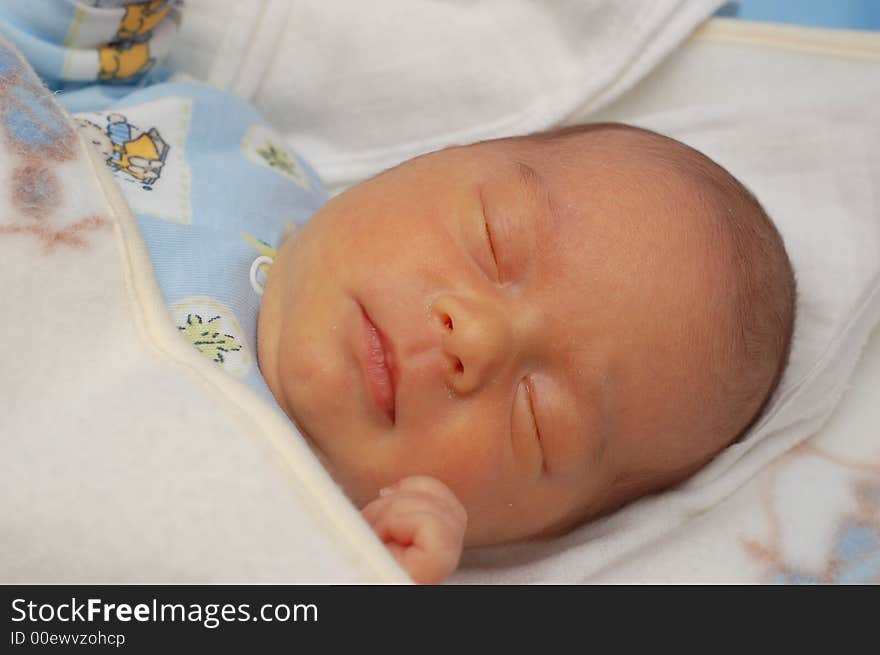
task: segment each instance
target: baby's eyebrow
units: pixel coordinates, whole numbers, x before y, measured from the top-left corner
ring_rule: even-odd
[[[519,160],[515,160],[515,172],[520,183],[527,191],[533,201],[546,208],[548,215],[552,220],[551,222],[555,223],[557,216],[557,209],[548,185],[544,177],[528,164]]]
[[[524,162],[520,161],[515,161],[515,168],[521,183],[536,195],[540,193],[546,194],[547,190],[546,185],[541,175],[534,170],[531,166]]]

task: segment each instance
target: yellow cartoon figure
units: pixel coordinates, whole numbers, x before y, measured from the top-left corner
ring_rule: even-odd
[[[150,0],[142,3],[127,5],[112,42],[99,48],[99,64],[98,79],[102,81],[126,80],[147,72],[154,63],[154,59],[150,55],[149,41],[152,36],[153,29],[159,24],[169,11],[172,0]]]
[[[169,147],[154,127],[135,136],[135,130],[122,114],[109,114],[108,120],[107,134],[112,144],[113,151],[111,157],[106,160],[108,165],[129,175],[143,184],[147,189],[158,180],[168,152]]]
[[[150,57],[148,42],[135,43],[127,42],[108,44],[99,48],[99,66],[98,79],[102,81],[125,80],[145,72],[151,68],[153,61]]]
[[[138,4],[131,4],[126,6],[124,15],[119,25],[116,37],[118,41],[135,40],[150,33],[166,15],[170,7],[170,0],[152,0]]]
[[[147,185],[152,185],[159,177],[167,150],[167,146],[161,138],[156,129],[152,128],[135,139],[124,144],[120,153],[118,163],[110,163]]]

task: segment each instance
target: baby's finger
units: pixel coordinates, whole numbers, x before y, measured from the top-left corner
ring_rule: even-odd
[[[378,535],[384,535],[383,539],[392,554],[416,582],[423,584],[437,584],[443,581],[457,566],[461,553],[461,537],[449,529],[432,514],[418,512],[402,513],[392,513],[388,512],[380,517],[375,527]]]
[[[428,476],[420,475],[405,478],[394,485],[380,491],[380,495],[387,495],[405,491],[424,494],[441,503],[446,507],[451,516],[456,517],[461,523],[466,523],[467,519],[466,511],[461,502],[448,486],[435,478]]]
[[[418,547],[428,550],[460,551],[464,533],[458,526],[446,519],[443,513],[412,507],[405,508],[399,506],[388,508],[379,515],[373,525],[373,529],[384,542],[393,541],[401,545]]]
[[[464,533],[466,526],[466,519],[451,509],[448,503],[439,501],[435,496],[418,491],[400,489],[380,497],[363,508],[362,514],[376,531],[381,519],[392,518],[396,515],[418,513],[431,516],[432,520],[442,523],[444,528],[454,533]]]
[[[453,533],[464,530],[460,523],[448,513],[444,507],[426,500],[423,496],[410,492],[402,491],[390,496],[384,496],[375,500],[360,512],[383,542],[395,537],[382,529],[397,516],[416,513],[431,517],[431,520],[441,523],[445,529]]]

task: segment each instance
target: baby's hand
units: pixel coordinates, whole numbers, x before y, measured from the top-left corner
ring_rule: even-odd
[[[414,581],[420,584],[440,584],[457,566],[461,555],[467,520],[465,509],[450,489],[438,480],[425,476],[412,476],[404,479],[380,492],[380,497],[363,507],[362,514],[393,555]]]

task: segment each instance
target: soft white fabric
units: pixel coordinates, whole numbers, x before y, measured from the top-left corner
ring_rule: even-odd
[[[803,579],[846,581],[840,560],[849,540],[860,539],[868,558],[879,559],[876,569],[857,568],[868,580],[880,581],[880,437],[875,424],[861,424],[863,432],[819,438],[768,468],[775,459],[821,429],[843,393],[866,340],[880,319],[880,126],[872,109],[880,103],[880,34],[856,39],[847,57],[847,35],[717,22],[618,103],[590,119],[615,119],[642,125],[681,139],[717,159],[756,193],[780,228],[793,261],[799,285],[798,314],[791,363],[769,409],[743,443],[731,447],[682,487],[641,501],[556,541],[494,548],[469,553],[456,582],[526,582],[755,581]],[[845,537],[848,523],[867,520],[854,509],[875,516],[866,536]]]
[[[721,4],[723,0],[487,0],[480,2],[421,0],[327,1],[321,0],[188,0],[179,49],[172,57],[173,66],[250,99],[274,126],[283,132],[322,176],[330,189],[336,190],[418,154],[448,145],[543,129],[584,108],[596,109],[609,103],[646,74]]]

